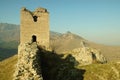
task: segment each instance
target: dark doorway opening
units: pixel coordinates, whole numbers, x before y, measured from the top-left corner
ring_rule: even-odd
[[[37,22],[37,18],[39,18],[37,16],[33,16],[34,22]]]
[[[32,42],[36,42],[36,36],[34,34],[32,37]]]

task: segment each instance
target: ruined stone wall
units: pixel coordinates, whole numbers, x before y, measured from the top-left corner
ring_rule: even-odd
[[[26,9],[27,8],[22,8],[21,11],[21,17],[20,32],[20,42],[23,43],[30,42],[32,41],[32,37],[33,35],[36,36],[36,40],[38,44],[38,45],[42,45],[46,47],[50,46],[49,45],[49,14],[46,9],[42,8],[39,8],[32,12]]]
[[[14,75],[14,79],[12,80],[43,80],[42,75],[40,63],[39,59],[40,61],[40,55],[39,57],[40,53],[36,42],[33,43],[30,43],[20,44],[18,50],[18,60],[16,68]]]
[[[41,69],[41,67],[40,62],[41,64],[40,59],[40,52],[38,48],[38,46],[36,42],[32,42],[34,43],[30,43],[20,44],[18,48],[18,61],[16,67],[16,69],[14,75],[14,79],[12,80],[43,80]]]

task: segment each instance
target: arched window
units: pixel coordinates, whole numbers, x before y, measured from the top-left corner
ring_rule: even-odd
[[[33,16],[34,22],[37,22],[37,18],[39,18],[37,16]]]
[[[36,36],[34,34],[32,37],[32,42],[36,42]]]

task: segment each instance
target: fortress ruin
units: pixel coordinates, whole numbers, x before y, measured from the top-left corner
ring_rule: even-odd
[[[21,17],[20,32],[20,43],[33,42],[37,42],[38,44],[39,45],[47,47],[49,47],[49,11],[48,13],[47,9],[43,8],[38,8],[34,11],[32,12],[26,9],[27,8],[22,8],[21,11]]]

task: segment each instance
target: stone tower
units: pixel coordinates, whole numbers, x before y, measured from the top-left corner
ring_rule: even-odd
[[[20,43],[33,42],[37,42],[38,44],[39,45],[47,47],[49,47],[49,11],[48,13],[47,9],[43,8],[38,8],[34,11],[32,12],[26,9],[27,8],[22,8],[21,11],[21,17],[20,32]]]

